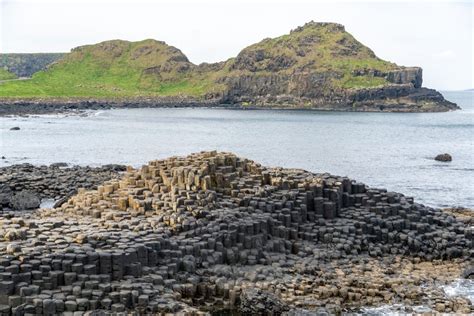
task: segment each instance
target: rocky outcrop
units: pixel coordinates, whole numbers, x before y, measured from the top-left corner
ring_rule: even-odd
[[[112,313],[160,314],[169,313],[188,315],[224,310],[245,314],[302,315],[318,312],[333,314],[360,310],[364,306],[393,305],[405,313],[407,306],[424,304],[433,311],[458,314],[472,313],[473,307],[467,298],[448,296],[440,287],[460,277],[471,262],[474,252],[471,227],[447,213],[414,202],[412,198],[382,189],[375,189],[345,177],[312,173],[298,169],[269,168],[230,153],[204,152],[186,156],[153,161],[139,169],[128,168],[122,176],[105,182],[93,190],[81,189],[59,208],[41,210],[33,213],[0,215],[0,297],[2,313],[48,315],[89,311]]]
[[[416,88],[421,88],[423,80],[422,79],[422,68],[418,67],[412,67],[406,68],[402,68],[394,71],[391,71],[386,74],[386,78],[389,82],[397,84],[412,84]]]
[[[273,108],[329,110],[344,111],[393,112],[441,112],[459,109],[457,105],[447,100],[436,90],[424,88],[415,88],[412,83],[387,85],[374,88],[368,88],[341,90],[332,90],[328,82],[335,75],[327,73],[325,74],[299,75],[290,79],[286,77],[273,76],[232,78],[228,83],[233,87],[223,98],[223,103],[237,104],[246,108]]]
[[[446,153],[442,154],[437,155],[434,159],[437,161],[446,162],[451,162],[452,160],[452,156],[450,154]]]
[[[108,99],[101,98],[101,99],[90,98],[86,99],[76,98],[65,100],[61,98],[57,99],[38,99],[20,100],[12,99],[0,101],[0,116],[17,115],[46,114],[52,113],[73,114],[82,114],[89,110],[105,110],[113,108],[152,108],[201,107],[229,107],[230,105],[220,104],[219,100],[213,99],[209,100],[205,100],[188,97],[143,98]],[[237,104],[231,107],[238,107]]]
[[[19,211],[39,208],[41,199],[48,199],[59,200],[67,196],[71,196],[77,192],[78,188],[94,188],[105,181],[118,177],[125,167],[118,165],[107,165],[95,168],[90,167],[70,166],[65,166],[62,164],[54,164],[50,166],[34,166],[30,164],[23,164],[0,168],[0,213],[8,213],[11,211]]]
[[[282,37],[264,40],[246,48],[233,60],[229,62],[229,73],[219,78],[219,82],[227,86],[222,99],[227,103],[235,103],[252,107],[275,107],[354,111],[402,111],[406,112],[445,111],[459,109],[455,104],[445,100],[437,91],[422,88],[422,69],[418,67],[404,67],[383,61],[375,56],[374,52],[369,49],[356,40],[345,31],[343,26],[338,24],[310,22]]]

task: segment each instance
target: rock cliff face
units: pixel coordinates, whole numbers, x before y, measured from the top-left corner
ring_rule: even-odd
[[[258,107],[311,108],[329,110],[362,111],[445,111],[459,108],[454,104],[445,100],[439,92],[422,87],[422,69],[418,67],[403,67],[378,59],[374,53],[347,33],[342,25],[330,23],[320,23],[310,22],[286,35],[273,39],[266,39],[245,49],[234,59],[229,61],[231,70],[221,79],[228,88],[223,97],[225,102]]]
[[[30,54],[0,54],[0,68],[4,68],[19,77],[31,77],[35,73],[42,70],[46,69],[48,66],[61,58],[66,54],[62,53],[32,53]]]
[[[310,22],[285,35],[275,38],[269,38],[243,49],[236,57],[220,63],[195,65],[178,49],[163,42],[152,40],[133,42],[115,40],[78,47],[44,72],[40,72],[27,82],[4,83],[0,92],[0,98],[25,96],[46,98],[57,97],[91,99],[149,98],[153,99],[174,98],[191,98],[196,102],[211,102],[246,107],[294,108],[351,111],[404,111],[408,112],[445,111],[457,109],[455,104],[445,100],[438,91],[422,88],[422,69],[418,67],[404,67],[378,58],[373,51],[358,41],[339,24]]]

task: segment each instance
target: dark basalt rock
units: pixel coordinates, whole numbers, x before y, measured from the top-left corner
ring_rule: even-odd
[[[397,84],[406,84],[408,83],[413,84],[414,88],[421,88],[423,80],[422,77],[422,68],[418,67],[406,67],[395,71],[391,71],[386,75],[386,79],[390,82]]]
[[[463,271],[462,276],[463,278],[468,279],[474,279],[474,266],[472,266],[468,268]]]
[[[240,298],[240,302],[239,311],[244,315],[266,315],[264,316],[282,315],[286,311],[290,309],[287,304],[281,301],[278,297],[271,293],[263,291],[259,289],[247,289],[241,292]]]
[[[437,155],[434,159],[437,161],[446,162],[451,162],[452,160],[452,156],[450,154],[446,153],[442,154]]]
[[[40,198],[35,194],[29,191],[20,191],[22,192],[15,193],[10,199],[10,203],[13,209],[16,210],[28,210],[35,209],[39,207],[41,202]]]
[[[59,163],[54,163],[50,165],[50,167],[55,168],[63,168],[68,166],[68,164],[64,162],[57,162]]]
[[[15,131],[20,130],[20,127],[14,127],[10,128],[11,131]]]

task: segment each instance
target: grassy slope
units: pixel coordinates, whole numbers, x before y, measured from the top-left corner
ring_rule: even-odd
[[[116,97],[155,96],[174,96],[178,95],[195,96],[200,96],[207,92],[212,90],[213,83],[197,75],[190,76],[185,73],[181,74],[172,67],[181,64],[192,64],[184,61],[175,63],[169,59],[180,58],[181,52],[175,51],[164,43],[151,40],[147,40],[139,42],[114,41],[104,42],[102,46],[93,45],[82,47],[74,51],[61,61],[54,65],[47,71],[42,71],[33,75],[32,80],[21,82],[10,82],[0,85],[0,96],[6,97]],[[144,69],[167,63],[170,70],[161,76],[165,78],[158,79],[152,74],[144,74]]]
[[[340,76],[332,81],[332,86],[340,88],[354,88],[371,87],[388,83],[383,78],[369,75],[353,76],[353,70],[370,69],[384,72],[396,68],[396,65],[377,58],[372,51],[357,41],[349,34],[335,24],[324,25],[316,23],[309,23],[285,35],[272,39],[267,39],[246,48],[237,56],[220,65],[213,64],[208,67],[199,67],[189,62],[179,50],[164,43],[152,40],[137,42],[131,42],[116,40],[78,48],[45,71],[34,74],[32,79],[27,81],[7,82],[0,84],[0,97],[94,97],[115,98],[145,96],[187,96],[200,97],[225,91],[225,86],[215,82],[227,76],[238,76],[246,74],[257,75],[265,75],[276,72],[269,68],[278,58],[288,58],[294,62],[291,66],[276,71],[277,73],[314,72],[335,72]],[[254,62],[257,70],[251,71],[241,66],[242,56],[253,54],[257,51],[264,51],[265,59]],[[148,71],[157,67],[158,71]]]
[[[0,67],[0,81],[2,80],[6,80],[15,79],[18,77],[16,75]]]
[[[280,70],[280,72],[292,73],[295,69],[312,72],[337,72],[342,78],[332,81],[334,86],[342,88],[358,88],[371,87],[388,83],[384,78],[371,75],[354,76],[353,71],[366,69],[386,72],[398,68],[396,64],[379,59],[371,50],[359,42],[350,34],[344,31],[343,27],[336,24],[323,25],[319,23],[310,22],[303,27],[298,28],[290,33],[276,38],[267,39],[246,48],[239,54],[254,54],[259,51],[264,52],[265,58],[256,64],[257,69],[266,69],[276,58],[283,57],[296,62],[289,68]],[[260,72],[265,75],[265,70]]]

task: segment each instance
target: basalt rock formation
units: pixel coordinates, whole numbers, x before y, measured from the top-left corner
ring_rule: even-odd
[[[63,57],[66,53],[25,53],[15,54],[0,54],[0,68],[3,68],[14,74],[18,77],[31,77],[35,73],[47,69],[47,67]]]
[[[14,210],[21,211],[25,209],[31,209],[38,208],[42,199],[47,199],[60,200],[77,193],[78,188],[94,189],[99,185],[106,181],[120,176],[120,172],[125,170],[125,166],[115,165],[107,165],[95,168],[91,167],[70,166],[59,163],[48,166],[36,166],[29,164],[23,164],[0,168],[0,214],[4,213],[8,213]]]
[[[37,73],[29,82],[4,82],[0,91],[0,103],[7,105],[21,100],[27,102],[40,99],[40,103],[48,103],[49,99],[60,99],[83,104],[84,100],[97,100],[117,102],[122,106],[143,101],[161,106],[163,102],[153,100],[172,98],[171,103],[180,102],[184,98],[188,104],[190,98],[195,103],[231,104],[248,108],[289,108],[352,111],[397,111],[412,112],[445,111],[457,109],[455,104],[445,100],[439,92],[422,87],[422,69],[418,67],[404,67],[378,58],[374,52],[359,42],[339,24],[310,22],[286,35],[261,41],[242,50],[236,57],[220,63],[195,65],[178,49],[163,42],[152,40],[133,42],[115,40],[75,48],[47,70]],[[14,105],[21,106],[21,102]]]
[[[41,210],[21,217],[13,215],[0,217],[0,310],[7,315],[39,314],[50,315],[62,313],[69,315],[91,311],[106,313],[162,314],[179,312],[190,315],[218,312],[220,308],[243,313],[267,310],[294,315],[316,310],[337,313],[365,306],[398,303],[403,306],[421,304],[440,312],[469,313],[474,310],[467,298],[447,296],[439,286],[460,276],[474,254],[472,228],[447,213],[415,203],[412,198],[381,189],[375,189],[344,177],[312,173],[297,169],[269,168],[229,153],[203,152],[186,156],[153,161],[139,169],[128,168],[122,178],[108,181],[93,190],[82,189],[59,208]]]

